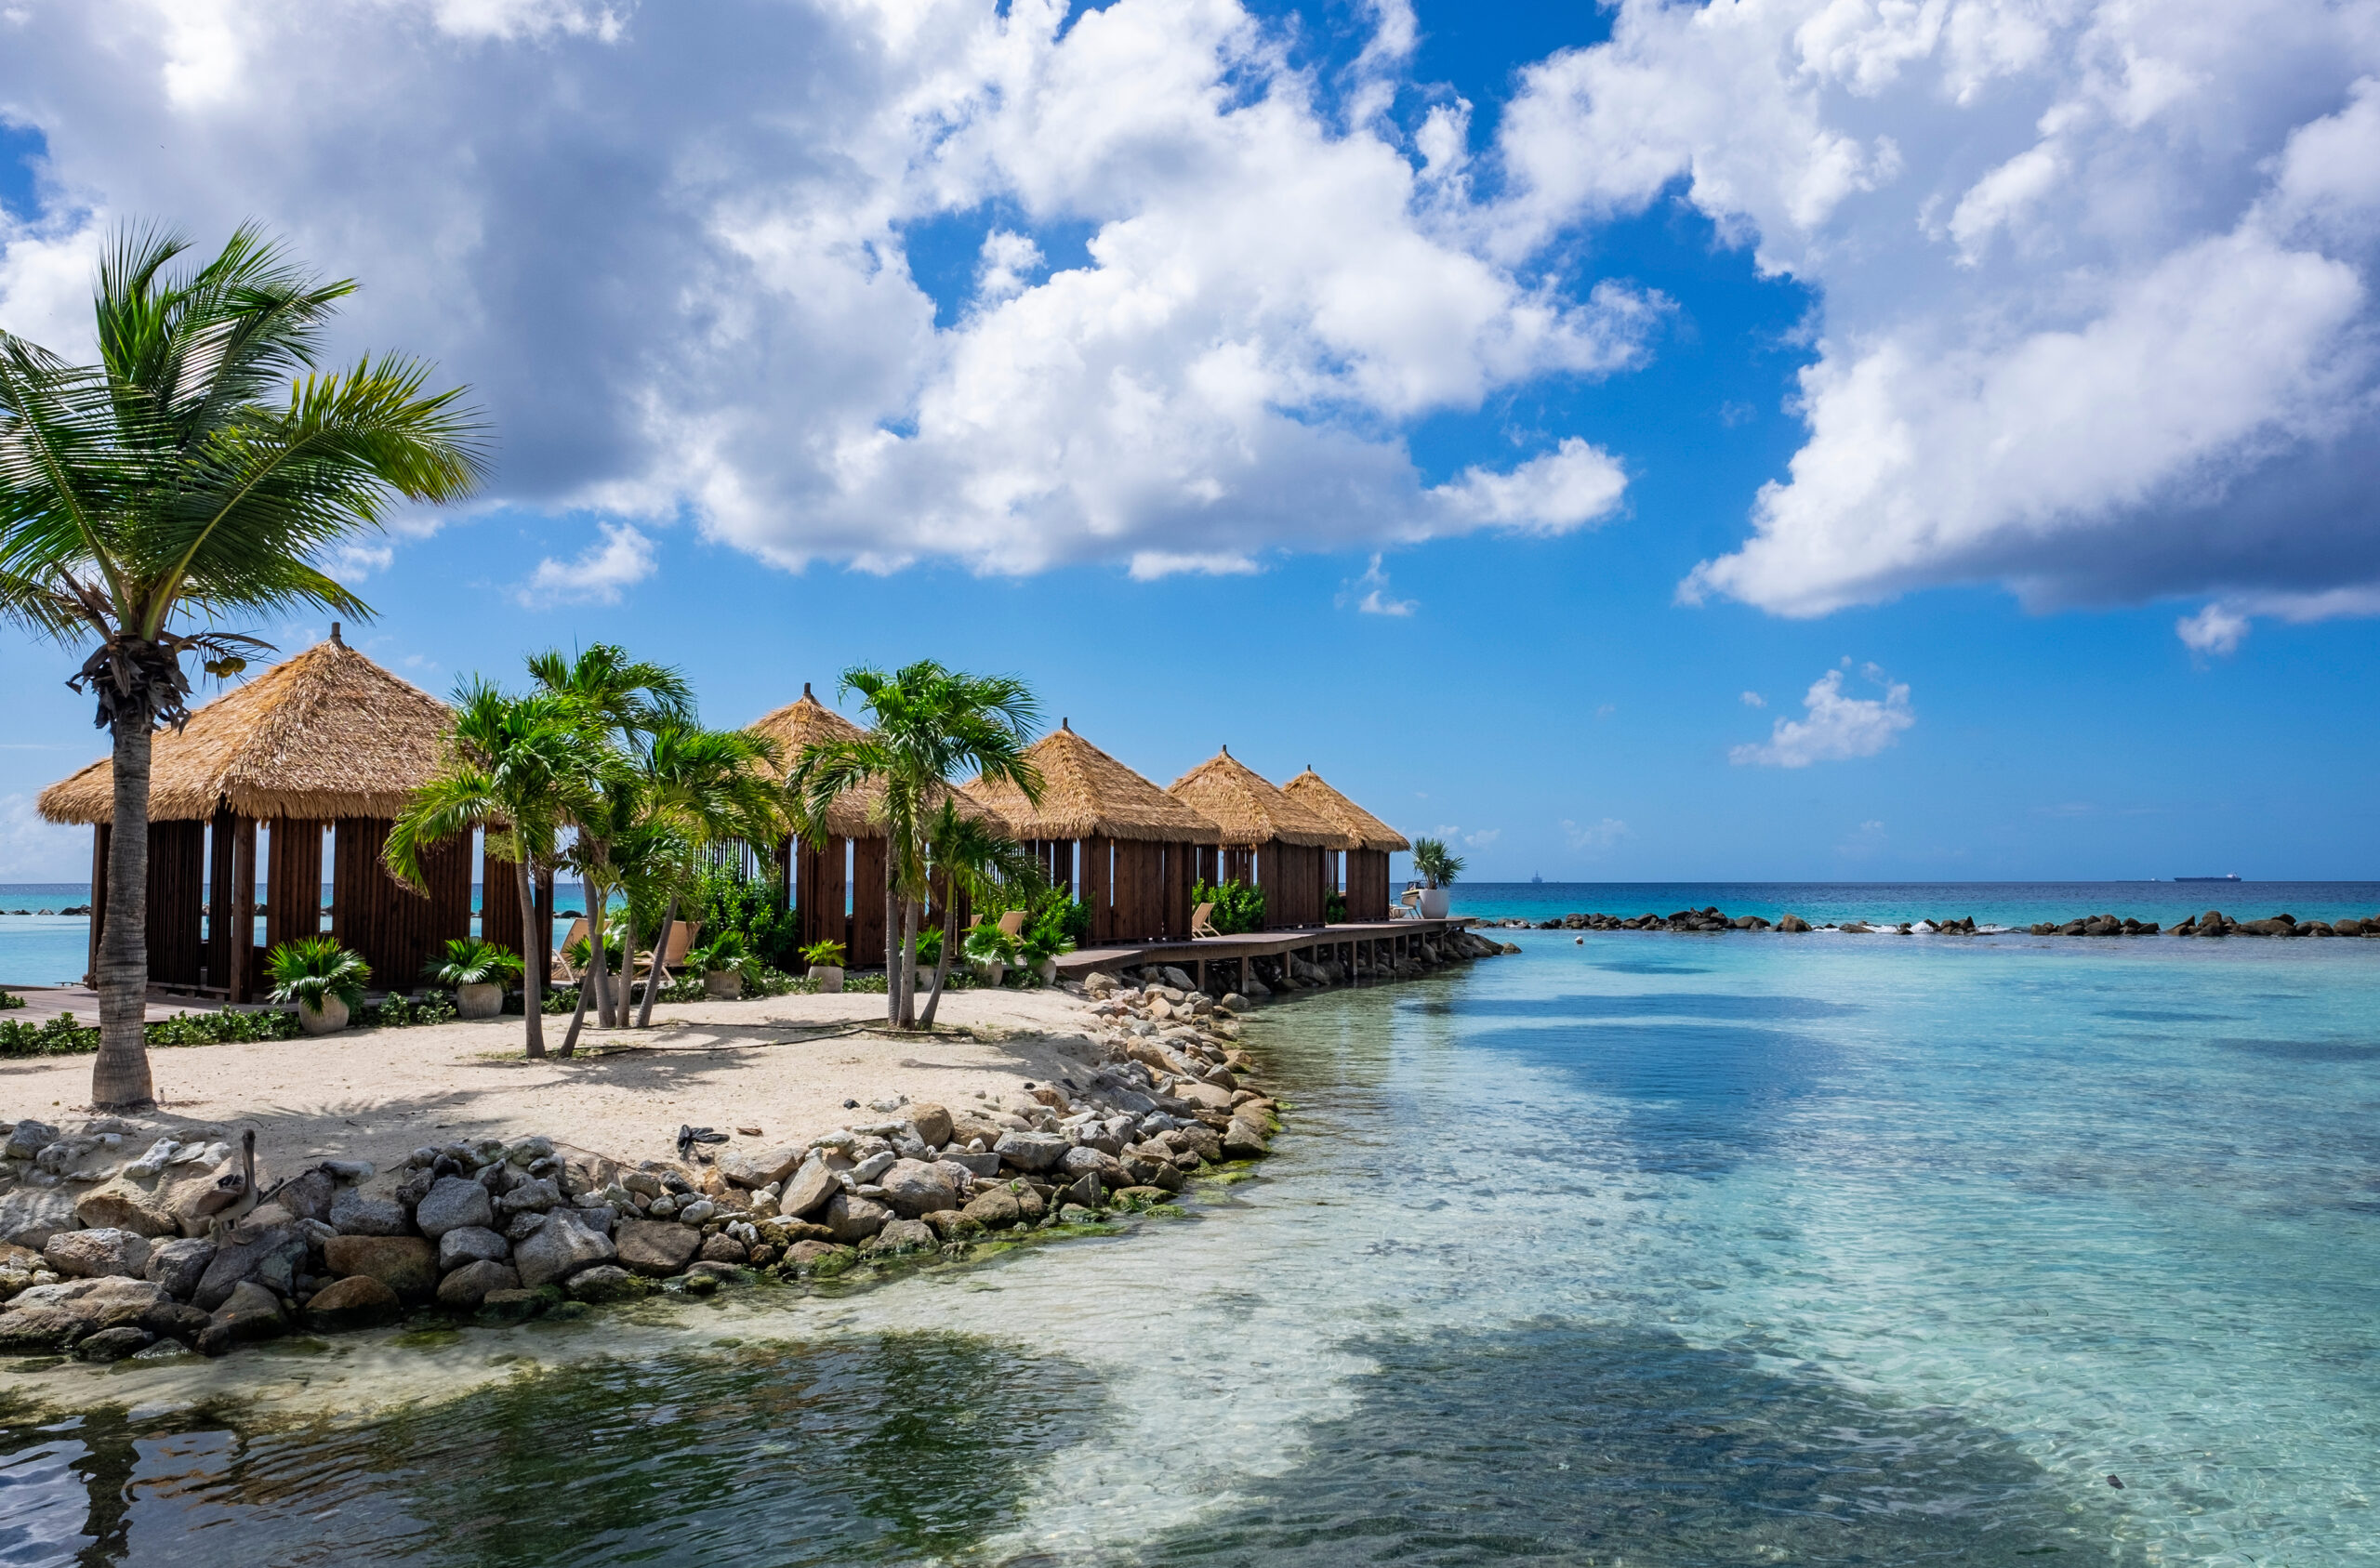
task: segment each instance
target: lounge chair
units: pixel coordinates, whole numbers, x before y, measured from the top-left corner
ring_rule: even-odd
[[[1221,938],[1223,934],[1212,924],[1212,916],[1216,905],[1211,903],[1204,903],[1195,906],[1190,924],[1190,935],[1193,940],[1203,938]]]
[[[1012,938],[1020,938],[1028,919],[1028,911],[1019,909],[1006,912],[998,917],[998,927],[1002,933]]]
[[[659,967],[664,980],[681,964],[694,944],[700,929],[699,922],[672,922],[668,942],[659,955]],[[655,954],[650,951],[640,953],[638,959],[639,975],[642,975],[654,968]]]
[[[568,955],[571,948],[588,938],[588,924],[583,916],[575,920],[560,945],[551,955],[552,982],[557,984],[573,985],[579,983],[580,976],[571,964]]]

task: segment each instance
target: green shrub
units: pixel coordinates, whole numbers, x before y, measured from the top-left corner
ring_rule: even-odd
[[[403,1027],[449,1021],[458,1016],[452,996],[443,993],[432,993],[417,999],[392,995],[375,1007],[364,1008],[356,1016],[354,1021],[364,1027]]]
[[[981,920],[966,933],[963,951],[969,959],[977,962],[998,962],[1009,965],[1017,964],[1021,947],[1020,940],[1000,929],[996,918],[987,917]]]
[[[271,995],[275,1002],[295,1002],[319,1009],[325,997],[336,996],[353,1008],[361,1006],[371,969],[362,957],[342,946],[335,936],[314,936],[287,941],[274,947],[267,956],[265,969],[274,983]]]
[[[522,958],[504,945],[474,937],[467,936],[446,940],[443,962],[434,959],[425,966],[425,977],[450,990],[466,984],[518,983],[525,971]]]
[[[731,930],[742,936],[748,955],[774,968],[788,970],[801,962],[796,915],[788,906],[784,889],[773,875],[746,878],[726,867],[706,868],[686,899],[682,917],[699,919],[704,935],[713,937]]]
[[[806,965],[843,968],[846,960],[844,943],[829,940],[804,946],[800,951],[799,956]]]
[[[295,1014],[282,1011],[181,1013],[146,1025],[143,1037],[151,1047],[176,1047],[287,1039],[300,1033]],[[63,1014],[39,1025],[0,1020],[0,1059],[97,1052],[100,1030],[78,1024],[72,1014]]]
[[[0,1010],[21,1008],[26,1005],[23,998],[0,989]]]
[[[1264,926],[1265,898],[1262,889],[1245,884],[1235,877],[1217,886],[1201,882],[1193,889],[1192,903],[1211,903],[1214,906],[1211,920],[1217,931],[1227,935],[1258,931]]]
[[[746,938],[739,931],[730,929],[717,931],[707,941],[690,949],[684,956],[682,967],[689,975],[702,975],[713,972],[732,972],[758,967],[758,960],[750,954]]]
[[[1336,924],[1346,923],[1348,916],[1348,907],[1344,895],[1334,889],[1326,893],[1325,924]]]

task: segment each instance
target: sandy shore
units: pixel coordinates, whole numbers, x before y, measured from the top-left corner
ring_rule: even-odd
[[[932,1037],[886,1031],[881,995],[793,995],[763,1000],[660,1005],[649,1031],[584,1031],[576,1059],[524,1060],[520,1018],[344,1033],[328,1038],[152,1049],[159,1131],[258,1129],[259,1155],[278,1174],[324,1156],[371,1160],[385,1171],[412,1150],[486,1135],[509,1140],[536,1133],[628,1162],[673,1156],[681,1125],[708,1126],[732,1135],[729,1147],[802,1141],[851,1122],[844,1101],[899,1097],[948,1104],[1021,1095],[1026,1084],[1083,1077],[1083,1064],[1099,1059],[1085,1002],[1059,991],[949,993]],[[0,1063],[0,1121],[78,1119],[87,1113],[92,1058],[73,1056]],[[548,1019],[549,1049],[559,1044],[568,1019]]]

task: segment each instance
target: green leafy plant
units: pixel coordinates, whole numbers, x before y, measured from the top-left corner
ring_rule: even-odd
[[[295,1038],[300,1029],[294,1014],[274,1010],[234,1011],[179,1013],[144,1026],[144,1044],[151,1047],[187,1047]],[[38,1025],[0,1020],[0,1058],[94,1053],[99,1048],[100,1030],[78,1024],[72,1014],[64,1014]]]
[[[1201,882],[1193,889],[1192,903],[1212,903],[1211,920],[1217,931],[1228,935],[1262,930],[1265,913],[1264,890],[1233,878],[1217,885]]]
[[[591,961],[592,950],[588,940],[583,936],[564,949],[564,955],[574,971],[585,973]],[[616,929],[604,933],[605,950],[610,969],[616,974],[624,949],[622,934]]]
[[[706,867],[695,879],[686,898],[686,911],[700,921],[705,933],[738,932],[746,941],[747,952],[762,961],[781,968],[790,968],[807,960],[799,940],[800,929],[796,912],[788,905],[782,884],[772,876],[747,877],[725,866]]]
[[[1423,877],[1428,887],[1435,889],[1453,886],[1465,865],[1464,860],[1452,854],[1445,841],[1434,838],[1421,838],[1414,842],[1411,853],[1414,871]]]
[[[1348,919],[1348,905],[1343,894],[1334,889],[1327,892],[1325,903],[1325,924],[1342,924]]]
[[[1078,943],[1068,928],[1066,916],[1073,903],[1061,893],[1055,900],[1046,899],[1040,902],[1020,935],[1018,945],[1022,963],[1034,968],[1063,954],[1074,951]]]
[[[363,957],[343,947],[334,936],[315,936],[282,942],[268,954],[264,970],[274,985],[270,996],[276,1002],[293,1002],[320,1010],[324,997],[336,996],[351,1008],[360,1007],[371,973]]]
[[[941,927],[929,927],[918,939],[916,950],[918,963],[922,969],[940,969],[944,942],[944,932]]]
[[[845,952],[843,943],[830,940],[826,940],[802,947],[800,951],[800,958],[807,965],[840,968],[845,964]]]
[[[1020,939],[1002,930],[996,920],[987,918],[980,921],[967,931],[963,951],[969,959],[978,962],[1014,965],[1019,961],[1022,944]]]
[[[732,930],[720,932],[707,942],[692,948],[685,955],[684,967],[690,975],[743,971],[754,964],[754,957],[748,951],[741,934]]]
[[[417,999],[391,994],[379,1006],[362,1008],[356,1016],[356,1021],[366,1027],[403,1027],[442,1023],[457,1017],[457,1009],[449,996],[434,993]]]
[[[523,958],[503,945],[479,938],[467,936],[446,940],[444,961],[434,960],[425,966],[426,977],[449,989],[466,985],[517,982],[524,972]]]
[[[23,998],[0,989],[0,1010],[5,1010],[23,1008],[26,1004]]]

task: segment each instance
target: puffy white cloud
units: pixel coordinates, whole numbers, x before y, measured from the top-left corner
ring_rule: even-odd
[[[881,572],[932,555],[1001,573],[1097,559],[1144,573],[1248,569],[1276,548],[1366,548],[1484,529],[1557,534],[1615,515],[1626,480],[1612,457],[1577,437],[1435,484],[1406,450],[1411,423],[1548,376],[1600,376],[1636,363],[1665,306],[1630,289],[1560,284],[1464,187],[1460,112],[1449,108],[1417,152],[1382,113],[1405,81],[1416,25],[1409,5],[1372,5],[1373,37],[1330,104],[1289,58],[1288,33],[1228,0],[1130,0],[1079,12],[1057,0],[720,0],[696,7],[589,0],[389,0],[325,7],[266,0],[26,0],[0,57],[0,113],[47,137],[43,228],[0,232],[0,322],[53,335],[60,278],[79,308],[91,235],[117,215],[169,215],[205,240],[256,216],[313,264],[364,280],[341,339],[427,353],[476,389],[501,437],[496,499],[651,526],[689,516],[709,534],[788,568],[823,557]],[[962,299],[931,297],[919,279],[957,274]]]
[[[32,795],[13,794],[0,797],[0,882],[53,882],[84,880],[90,876],[91,855],[89,830],[47,823],[37,814]]]
[[[631,525],[604,523],[599,525],[602,538],[569,563],[548,558],[540,561],[518,597],[524,605],[532,607],[550,601],[616,603],[625,589],[649,577],[658,568],[652,539]]]
[[[2175,622],[2175,631],[2181,641],[2195,653],[2227,655],[2234,652],[2252,626],[2249,618],[2216,601],[2205,606],[2199,613],[2180,618]]]
[[[1844,670],[1830,670],[1807,690],[1804,718],[1776,718],[1768,743],[1739,744],[1729,751],[1732,763],[1799,769],[1818,761],[1849,759],[1877,755],[1915,722],[1907,684],[1885,681],[1882,671],[1871,664],[1865,673],[1884,692],[1880,698],[1848,696],[1843,690]]]
[[[1683,597],[1723,593],[1784,614],[1810,615],[1942,582],[2001,581],[2038,606],[2202,593],[2347,613],[2380,584],[2380,534],[2368,501],[2380,476],[2380,319],[2372,290],[2380,251],[2380,5],[2365,0],[2315,7],[2286,0],[1721,0],[1704,7],[1620,0],[1610,40],[1533,67],[1501,129],[1503,255],[1527,256],[1550,230],[1635,211],[1674,189],[1775,271],[1795,275],[1821,293],[1816,359],[1800,378],[1808,441],[1752,508],[1751,540],[1690,574]]]
[[[1754,708],[1764,708],[1767,705],[1765,698],[1757,692],[1748,690],[1741,692],[1739,700],[1743,705]]]
[[[1417,606],[1415,600],[1391,598],[1389,576],[1383,569],[1382,553],[1374,552],[1365,573],[1343,586],[1336,601],[1342,608],[1352,601],[1359,613],[1399,617],[1409,616]]]

